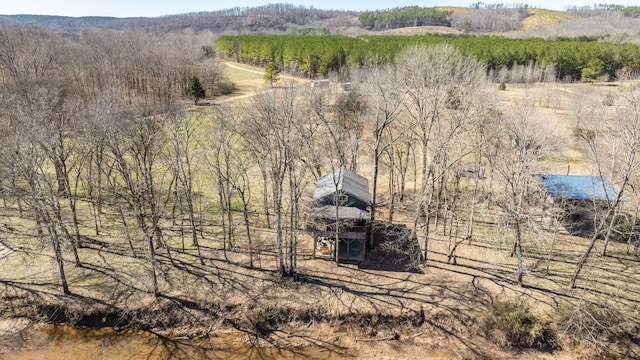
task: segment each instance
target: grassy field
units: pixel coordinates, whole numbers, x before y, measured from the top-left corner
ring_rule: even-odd
[[[542,9],[528,9],[529,16],[523,20],[522,27],[523,30],[527,30],[538,27],[547,26],[555,24],[559,22],[565,21],[576,20],[577,16],[573,16],[566,13],[557,11]]]

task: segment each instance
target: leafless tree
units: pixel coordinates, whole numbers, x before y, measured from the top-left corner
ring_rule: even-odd
[[[503,32],[511,30],[519,30],[521,27],[521,21],[528,16],[527,8],[478,8],[467,11],[454,12],[451,22],[452,27],[467,32]]]
[[[582,257],[578,261],[570,286],[575,287],[577,279],[595,246],[598,239],[602,237],[604,241],[602,255],[606,257],[608,244],[612,236],[619,212],[621,206],[625,200],[625,194],[638,174],[640,163],[638,156],[640,151],[640,119],[638,113],[640,109],[640,95],[635,88],[631,87],[619,95],[619,105],[611,113],[607,113],[608,107],[602,108],[601,102],[593,102],[589,105],[596,111],[583,112],[577,127],[576,134],[583,139],[593,160],[595,175],[602,179],[603,187],[606,183],[603,178],[608,175],[618,187],[618,194],[612,193],[610,189],[602,189],[607,198],[604,211],[596,221],[590,243]]]
[[[148,250],[152,290],[155,295],[159,294],[157,275],[156,249],[164,246],[160,221],[164,213],[165,200],[162,195],[162,182],[165,177],[166,169],[159,169],[156,164],[165,145],[165,140],[162,136],[166,117],[147,112],[143,109],[138,113],[124,104],[118,103],[116,99],[108,97],[96,104],[92,124],[95,132],[102,136],[109,156],[110,170],[106,178],[110,192],[117,201],[123,201],[133,213]]]
[[[213,144],[211,153],[209,155],[207,161],[215,176],[217,187],[218,196],[220,204],[221,227],[223,234],[223,254],[226,261],[230,262],[227,251],[233,247],[235,225],[232,213],[232,200],[235,195],[235,190],[233,186],[232,162],[238,151],[240,138],[236,127],[237,125],[227,108],[222,108],[214,112],[213,117],[214,125],[211,130],[209,136],[209,141]]]
[[[302,150],[306,148],[314,131],[314,127],[309,125],[309,116],[305,115],[304,98],[298,90],[292,87],[285,87],[263,92],[253,97],[250,106],[245,112],[252,122],[251,126],[243,131],[243,136],[259,156],[258,161],[264,164],[270,181],[275,219],[278,266],[278,271],[282,277],[287,274],[287,260],[285,256],[285,223],[286,205],[285,200],[286,190],[285,186],[287,178],[291,182],[299,182],[304,177],[297,175],[303,165],[301,154]],[[296,259],[295,236],[295,230],[289,240],[290,262],[288,268],[289,272],[292,276],[297,277]],[[296,206],[298,190],[292,188],[290,184],[290,209],[296,210],[292,206]],[[294,230],[294,224],[290,224],[290,230]]]
[[[347,159],[346,153],[348,149],[348,135],[342,129],[341,125],[337,122],[329,104],[329,92],[320,89],[311,93],[311,106],[314,116],[314,121],[319,125],[318,138],[319,140],[316,149],[323,154],[324,162],[328,167],[329,172],[327,174],[331,175],[332,188],[335,189],[334,194],[333,205],[334,213],[332,226],[334,234],[334,259],[337,265],[339,262],[339,248],[340,240],[339,235],[343,224],[339,216],[339,210],[341,206],[340,197],[339,185],[346,169]]]
[[[478,91],[486,80],[484,66],[476,60],[465,58],[459,51],[448,45],[428,47],[415,47],[407,49],[397,57],[396,62],[398,69],[397,78],[401,80],[401,88],[405,91],[407,112],[413,123],[421,154],[420,167],[420,180],[416,179],[418,189],[415,203],[414,229],[417,230],[420,220],[424,216],[423,245],[424,259],[427,260],[429,232],[429,220],[432,209],[437,184],[443,182],[442,173],[436,173],[435,161],[442,153],[434,144],[444,144],[447,134],[454,135],[467,127],[462,118],[451,117],[447,127],[445,121],[450,114],[456,112],[457,102],[464,100],[466,96],[473,96],[474,91]],[[464,89],[464,97],[459,93]]]
[[[369,67],[361,70],[362,82],[362,91],[367,97],[369,104],[369,112],[372,121],[368,121],[368,130],[372,132],[373,136],[372,149],[372,165],[373,163],[370,214],[370,219],[374,222],[376,213],[378,178],[380,160],[386,149],[392,145],[400,137],[404,136],[408,133],[409,127],[402,129],[394,134],[392,133],[387,134],[387,130],[401,115],[404,109],[402,90],[396,86],[395,67],[391,66],[373,65]],[[388,140],[384,144],[383,140]]]
[[[59,34],[35,25],[18,25],[9,27],[5,26],[0,27],[0,69],[6,71],[9,75],[12,81],[16,85],[25,80],[38,79],[42,79],[53,75],[59,64],[66,46],[64,39]]]
[[[490,125],[493,129],[489,146],[495,149],[492,165],[498,177],[498,184],[499,188],[495,189],[494,197],[503,214],[502,226],[506,229],[511,229],[514,234],[511,256],[515,255],[517,260],[516,281],[522,285],[524,272],[524,254],[523,249],[525,234],[534,232],[539,235],[543,232],[535,215],[543,194],[540,188],[540,182],[536,174],[543,173],[539,160],[555,148],[556,140],[555,130],[544,124],[526,102],[516,105],[505,113],[504,117],[495,119]]]
[[[60,125],[59,121],[69,115],[64,109],[64,100],[58,87],[38,82],[42,86],[31,92],[23,92],[20,87],[11,87],[0,94],[0,102],[5,110],[0,118],[2,125],[2,140],[4,147],[0,155],[0,160],[4,166],[12,166],[11,174],[16,177],[16,181],[12,182],[11,192],[26,202],[33,213],[38,227],[39,234],[43,235],[42,227],[46,229],[53,249],[64,294],[70,293],[66,278],[63,255],[63,244],[68,243],[73,251],[76,265],[81,265],[76,244],[69,233],[65,216],[62,210],[61,201],[64,195],[69,196],[68,176],[62,179],[59,171],[51,172],[51,167],[55,168],[60,154],[66,166],[66,153],[58,153],[56,146],[61,142],[66,142],[67,138],[57,139],[58,133],[50,133],[51,128],[56,128],[55,122]],[[74,222],[77,232],[77,220],[74,212]],[[25,81],[23,85],[33,85],[33,82]]]
[[[202,114],[198,113],[192,113],[176,112],[169,115],[166,131],[169,133],[167,137],[171,144],[171,161],[170,162],[174,178],[173,182],[176,189],[174,196],[185,200],[187,209],[187,217],[189,224],[192,242],[192,246],[196,247],[197,252],[200,256],[200,261],[203,262],[201,255],[196,222],[196,217],[194,193],[194,177],[198,169],[197,158],[196,154],[201,146],[201,142],[198,141],[197,134],[202,128]]]

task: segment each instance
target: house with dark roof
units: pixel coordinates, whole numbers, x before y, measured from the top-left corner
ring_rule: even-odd
[[[367,179],[348,169],[343,167],[322,177],[317,182],[313,197],[314,206],[319,207],[330,205],[333,206],[337,205],[352,208],[356,208],[366,212],[369,202],[369,185]]]
[[[313,205],[308,215],[307,227],[312,233],[314,240],[314,257],[328,258],[339,261],[363,261],[365,256],[367,235],[367,223],[370,218],[368,210],[369,202],[369,185],[367,179],[348,169],[342,167],[320,178],[317,182],[313,197]],[[336,249],[336,238],[338,244]]]

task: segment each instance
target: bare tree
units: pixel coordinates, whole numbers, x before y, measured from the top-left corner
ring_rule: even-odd
[[[235,225],[232,213],[232,201],[235,194],[235,177],[233,165],[241,147],[240,144],[241,138],[238,134],[237,126],[228,108],[224,108],[214,113],[214,125],[210,132],[209,138],[213,145],[211,154],[207,161],[215,174],[220,205],[221,217],[221,226],[223,233],[223,254],[226,261],[230,261],[228,257],[227,250],[233,247]]]
[[[363,83],[363,87],[362,91],[365,93],[370,104],[370,116],[373,120],[367,122],[373,135],[372,152],[372,162],[373,166],[370,211],[370,219],[374,222],[376,214],[378,178],[380,160],[385,150],[388,146],[392,146],[397,138],[406,135],[408,128],[400,130],[393,135],[387,135],[387,130],[401,115],[404,109],[403,104],[402,91],[396,84],[396,78],[395,67],[389,66],[374,65],[366,69],[362,69]],[[388,140],[384,144],[383,140]]]
[[[459,93],[463,88],[467,97],[480,89],[485,80],[484,66],[478,61],[464,57],[459,51],[448,45],[439,45],[428,48],[422,47],[408,48],[396,58],[397,78],[402,80],[401,85],[406,97],[407,112],[414,126],[421,154],[420,167],[420,180],[416,179],[418,188],[417,197],[414,201],[415,208],[414,221],[414,231],[417,231],[420,219],[424,217],[423,232],[423,252],[425,263],[427,259],[429,232],[429,220],[432,209],[437,184],[442,181],[441,174],[435,174],[434,161],[438,156],[439,150],[432,142],[436,136],[445,136],[443,122],[454,107],[458,106],[453,103],[464,99]],[[451,121],[452,127],[445,131],[454,135],[458,129],[465,128],[457,120]],[[438,144],[443,144],[445,137],[439,139]]]
[[[9,74],[12,81],[16,85],[25,80],[38,79],[43,79],[52,75],[58,67],[65,49],[65,41],[59,34],[49,31],[37,25],[18,25],[9,27],[5,26],[0,27],[0,69],[4,70]]]
[[[186,202],[187,212],[187,217],[189,224],[192,242],[192,246],[196,247],[201,263],[203,263],[198,240],[198,234],[196,226],[196,218],[194,200],[194,179],[197,169],[197,157],[196,152],[200,148],[201,144],[196,137],[198,132],[202,127],[202,115],[198,113],[189,113],[177,112],[169,115],[167,130],[169,134],[168,138],[172,146],[171,162],[175,186],[180,190],[174,195],[178,196]]]
[[[339,186],[346,168],[347,158],[346,153],[348,138],[347,134],[343,131],[339,123],[335,121],[335,114],[330,111],[327,98],[328,93],[321,89],[312,93],[312,110],[314,114],[314,119],[319,126],[319,130],[318,137],[320,141],[317,148],[322,152],[326,164],[328,164],[332,183],[332,188],[335,189],[333,203],[333,224],[332,224],[334,235],[334,259],[337,265],[339,262],[339,253],[340,235],[341,227],[344,225],[339,215],[340,207],[345,205],[340,202],[341,194],[339,190]]]
[[[523,246],[525,234],[529,232],[536,232],[539,236],[542,231],[537,221],[536,212],[536,206],[540,203],[542,195],[540,188],[540,182],[536,174],[542,173],[539,161],[555,147],[555,137],[554,130],[547,127],[539,120],[532,108],[526,104],[520,104],[509,110],[504,117],[495,119],[490,125],[493,129],[489,146],[494,148],[495,152],[490,152],[496,157],[491,160],[495,171],[499,176],[499,188],[495,190],[494,197],[496,202],[502,211],[503,218],[502,223],[505,229],[511,229],[514,234],[511,256],[515,255],[517,260],[516,279],[519,284],[523,285],[524,265],[524,257]]]
[[[284,229],[286,208],[284,203],[285,189],[285,181],[293,163],[298,160],[298,153],[294,144],[303,141],[302,132],[305,123],[298,118],[297,90],[292,87],[276,89],[258,94],[252,98],[251,105],[246,112],[253,122],[250,127],[243,131],[244,137],[260,155],[259,161],[265,164],[270,180],[273,198],[276,232],[276,239],[278,266],[279,275],[284,276],[287,272],[285,256],[285,238]],[[291,273],[296,269],[290,268]]]
[[[106,179],[112,194],[115,198],[126,203],[133,212],[139,228],[143,235],[148,252],[153,295],[158,295],[156,248],[163,246],[160,222],[164,212],[164,203],[161,190],[165,170],[157,168],[156,163],[164,146],[164,140],[162,134],[165,120],[163,116],[151,115],[145,112],[137,113],[120,104],[113,104],[114,98],[107,98],[96,104],[93,126],[95,131],[103,136],[113,171]]]
[[[15,91],[0,94],[0,102],[5,110],[0,117],[0,121],[3,130],[1,134],[3,149],[0,153],[0,162],[4,166],[12,166],[12,175],[16,177],[16,181],[12,182],[11,192],[24,201],[32,212],[37,223],[39,236],[44,234],[43,226],[49,236],[58,268],[58,272],[64,294],[70,294],[65,272],[63,253],[64,240],[68,241],[74,253],[76,264],[80,264],[76,247],[67,229],[61,205],[61,194],[65,194],[67,187],[59,189],[60,179],[57,172],[52,174],[49,170],[52,165],[52,158],[48,145],[51,141],[50,136],[45,130],[48,123],[53,115],[47,112],[54,96],[46,96],[51,89],[47,88],[42,90],[43,97],[35,99]],[[44,105],[39,107],[39,101]]]
[[[615,108],[615,112],[608,114],[598,109],[603,105],[598,102],[590,104],[596,111],[589,112],[594,115],[602,114],[604,116],[587,116],[589,113],[584,113],[575,133],[583,139],[592,158],[594,163],[595,174],[602,179],[602,185],[607,186],[604,177],[608,174],[619,188],[617,194],[606,188],[602,189],[607,198],[605,202],[605,208],[599,219],[596,219],[595,228],[589,244],[585,252],[578,262],[570,284],[573,288],[596,243],[599,238],[605,238],[601,255],[606,256],[607,252],[607,247],[613,233],[620,207],[625,200],[625,194],[637,175],[640,167],[640,160],[638,156],[640,149],[640,120],[638,112],[640,108],[640,96],[637,90],[632,87],[620,95],[620,106]]]

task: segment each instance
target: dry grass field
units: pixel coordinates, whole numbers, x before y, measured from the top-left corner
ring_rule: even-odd
[[[89,226],[82,227],[83,246],[79,251],[82,267],[66,261],[71,296],[62,295],[48,238],[38,237],[35,221],[27,215],[20,217],[14,203],[0,208],[0,313],[5,320],[0,325],[0,356],[8,355],[12,341],[34,322],[69,324],[93,327],[133,328],[151,330],[182,347],[184,338],[194,339],[203,334],[233,332],[263,345],[294,349],[301,345],[323,350],[313,354],[313,359],[348,358],[410,359],[414,358],[505,359],[557,359],[605,357],[640,358],[640,258],[630,253],[626,243],[612,243],[608,257],[592,255],[574,290],[568,284],[579,256],[584,252],[589,239],[569,235],[549,222],[546,236],[530,236],[525,239],[525,266],[524,287],[515,282],[516,259],[510,256],[511,234],[498,228],[495,210],[483,207],[472,239],[464,239],[440,225],[432,230],[428,263],[417,272],[391,271],[384,264],[394,259],[373,259],[361,264],[341,264],[312,258],[312,238],[303,232],[298,250],[300,282],[277,276],[274,229],[254,226],[254,268],[250,268],[246,245],[240,240],[228,253],[229,262],[224,260],[218,216],[211,208],[205,211],[200,262],[188,235],[181,233],[179,227],[167,220],[162,224],[167,248],[158,249],[160,297],[151,296],[148,263],[142,240],[130,247],[118,213],[105,208],[100,236]],[[554,156],[545,160],[541,167],[552,173],[589,174],[590,168],[580,147],[570,135],[575,124],[574,111],[583,96],[602,96],[612,88],[584,84],[535,84],[527,85],[507,85],[507,90],[489,89],[503,109],[523,100],[535,104],[535,109],[564,140]],[[487,331],[493,309],[518,297],[540,327],[533,348],[510,346],[507,334]],[[249,96],[264,82],[260,73],[232,69],[227,72],[240,91],[232,96]],[[88,204],[80,203],[81,224],[92,224]],[[408,219],[411,214],[400,209],[398,219]],[[20,318],[30,319],[26,324],[8,322]],[[457,243],[455,262],[448,256]],[[65,248],[64,257],[71,260],[70,250]]]
[[[567,13],[550,10],[542,9],[528,9],[529,16],[523,21],[522,26],[523,30],[527,30],[538,27],[542,27],[552,25],[559,22],[564,21],[568,21],[577,19],[577,17],[567,14]]]

